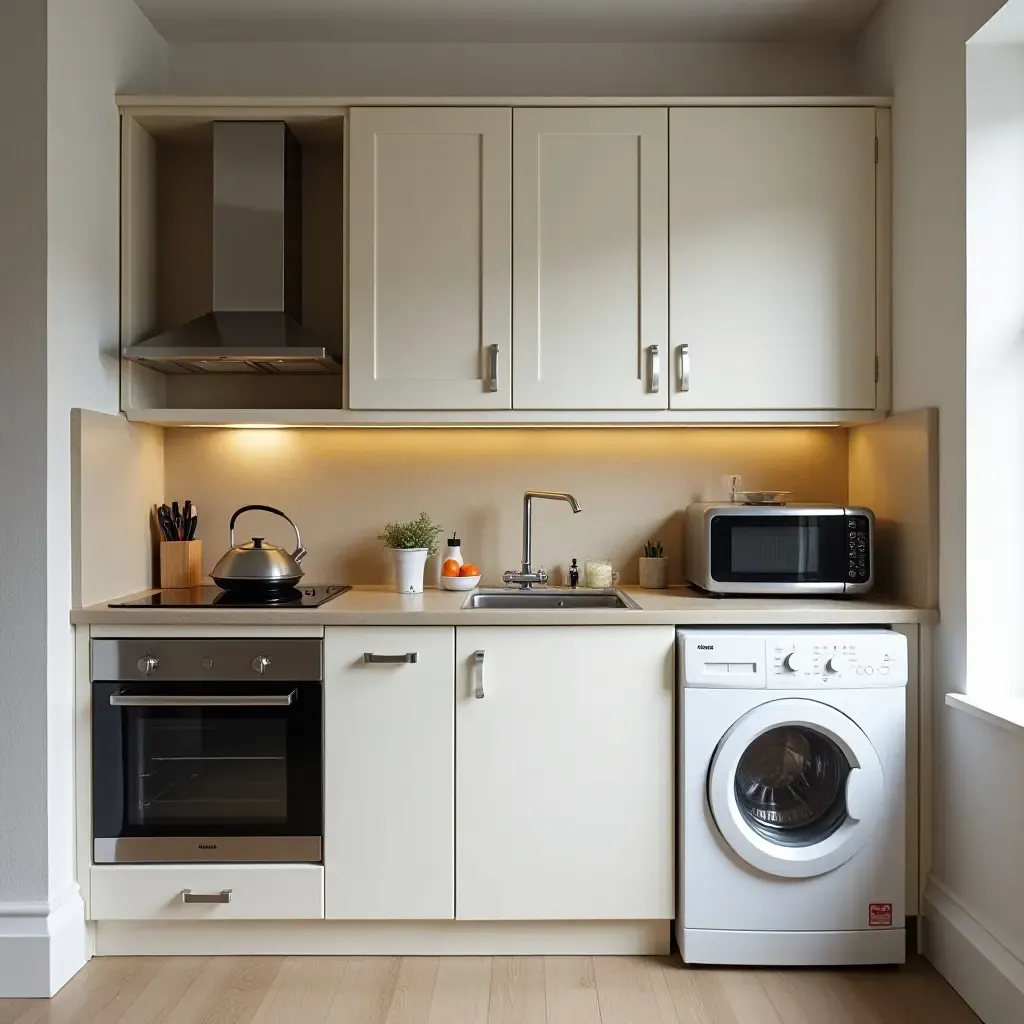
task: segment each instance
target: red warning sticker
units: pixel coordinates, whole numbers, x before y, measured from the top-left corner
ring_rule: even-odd
[[[869,927],[892,927],[892,903],[871,903],[869,906]]]

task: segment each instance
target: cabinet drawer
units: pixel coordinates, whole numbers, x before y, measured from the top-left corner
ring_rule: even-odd
[[[90,918],[94,920],[300,919],[323,918],[323,868],[318,865],[244,865],[122,865],[92,867]],[[230,889],[230,903],[184,903],[182,897],[183,890],[190,890],[193,896],[215,896]]]

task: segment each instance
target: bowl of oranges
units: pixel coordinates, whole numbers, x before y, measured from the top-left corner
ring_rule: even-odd
[[[448,559],[443,563],[441,573],[440,582],[442,590],[457,591],[467,591],[475,589],[480,584],[481,574],[480,568],[473,563],[460,564],[456,559]]]

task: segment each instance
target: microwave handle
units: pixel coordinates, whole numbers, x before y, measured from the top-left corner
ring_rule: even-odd
[[[294,703],[298,695],[296,689],[285,695],[218,695],[214,696],[194,695],[169,696],[163,695],[132,695],[119,692],[110,696],[109,704],[116,707],[135,707],[139,708],[152,707],[200,708],[213,707],[269,707],[288,706]]]

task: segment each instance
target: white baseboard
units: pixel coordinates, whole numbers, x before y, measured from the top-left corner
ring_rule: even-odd
[[[95,922],[95,956],[192,955],[410,955],[668,955],[671,945],[671,921],[561,922],[387,922],[218,920],[214,921],[104,921]]]
[[[957,897],[935,879],[930,879],[924,894],[922,922],[924,954],[986,1024],[1017,1024],[1024,1019],[1024,964],[978,921]]]
[[[45,998],[53,995],[84,966],[88,958],[84,902],[75,883],[52,900],[46,901],[0,903],[0,998]]]

